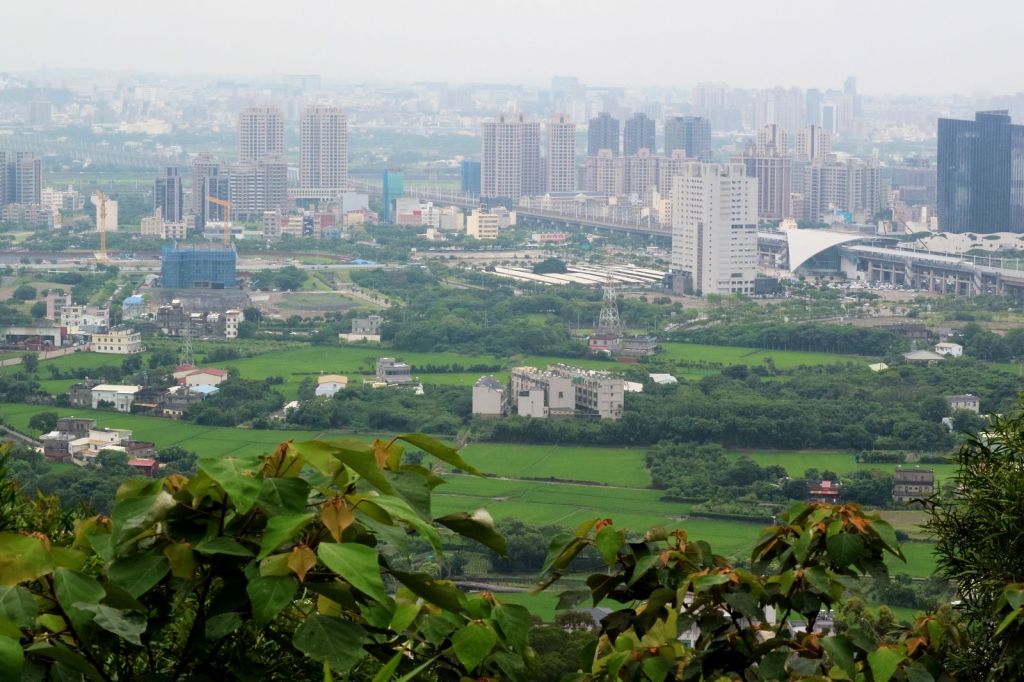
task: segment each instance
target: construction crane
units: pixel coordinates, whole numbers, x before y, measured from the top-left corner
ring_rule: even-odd
[[[99,251],[98,258],[101,260],[107,260],[106,243],[106,207],[107,197],[102,191],[96,190],[94,197],[98,216],[97,225],[99,236]]]
[[[222,207],[225,211],[225,221],[223,243],[225,246],[229,246],[231,242],[231,229],[230,222],[231,202],[214,196],[208,196],[207,198],[208,202]]]

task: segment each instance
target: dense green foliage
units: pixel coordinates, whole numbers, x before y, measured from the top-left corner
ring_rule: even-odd
[[[252,287],[265,291],[273,289],[284,291],[295,291],[301,289],[303,284],[308,280],[309,276],[307,272],[294,266],[286,266],[277,270],[261,270],[254,274],[251,281]]]
[[[1024,674],[1024,534],[1020,531],[1024,518],[1024,413],[1004,418],[996,418],[984,437],[971,437],[958,454],[959,471],[954,482],[957,495],[933,500],[928,528],[937,540],[938,574],[954,582],[960,596],[971,644],[957,659],[955,668],[963,679],[1020,679]]]
[[[353,431],[407,430],[414,426],[428,433],[456,434],[470,415],[472,407],[471,395],[465,388],[452,386],[433,386],[423,395],[417,395],[410,389],[395,388],[377,389],[367,386],[351,385],[331,397],[317,397],[306,400],[288,414],[288,422],[311,429],[342,428]]]
[[[874,356],[883,356],[892,352],[906,350],[910,344],[896,332],[885,329],[820,323],[793,324],[777,322],[761,322],[749,324],[731,324],[727,323],[695,329],[680,330],[672,335],[672,340],[714,345],[736,346],[777,350],[817,351]]]
[[[271,379],[261,381],[233,378],[220,384],[217,392],[209,396],[201,402],[192,404],[187,411],[186,418],[198,424],[228,426],[238,425],[257,418],[263,418],[284,404],[284,397],[272,388],[278,382]]]

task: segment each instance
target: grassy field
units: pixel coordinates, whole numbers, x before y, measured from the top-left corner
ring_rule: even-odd
[[[720,363],[724,365],[744,364],[749,365],[761,365],[770,357],[778,368],[785,369],[806,365],[817,365],[855,362],[867,364],[869,360],[863,357],[837,354],[812,352],[767,350],[737,347],[730,347],[668,342],[660,344],[663,350],[661,357],[672,360],[692,362]]]
[[[484,472],[498,476],[521,478],[552,478],[566,480],[590,481],[625,487],[645,488],[650,485],[651,479],[643,464],[644,449],[572,447],[564,446],[528,446],[487,443],[473,443],[463,450],[465,459]]]
[[[879,470],[892,473],[901,465],[881,463],[862,464],[857,462],[854,455],[845,451],[809,451],[739,450],[728,453],[732,456],[746,455],[761,466],[778,465],[783,466],[791,477],[800,477],[807,468],[815,468],[820,471],[828,469],[838,474],[847,474],[859,470]],[[956,466],[952,464],[927,464],[920,467],[933,470],[937,478],[941,480],[950,479],[956,472]],[[902,468],[913,468],[914,464],[903,464]]]
[[[530,524],[572,527],[589,518],[608,517],[631,531],[641,532],[655,525],[686,528],[691,537],[708,541],[717,553],[746,558],[762,528],[762,524],[688,517],[689,505],[662,501],[660,491],[649,489],[649,477],[643,466],[644,449],[567,447],[485,443],[469,445],[465,450],[466,459],[491,476],[484,478],[461,475],[447,475],[447,484],[435,490],[433,509],[435,515],[486,507],[496,519],[514,518]],[[159,448],[175,445],[206,455],[265,453],[287,439],[303,440],[325,435],[306,431],[267,431],[203,426],[156,418],[100,411],[17,404],[0,404],[0,416],[14,427],[25,431],[31,415],[48,410],[64,415],[94,417],[101,427],[130,428],[137,439],[155,442]],[[810,466],[846,472],[862,467],[890,468],[894,465],[857,465],[849,454],[838,452],[795,453],[770,451],[748,453],[761,464],[780,463],[799,472]],[[903,547],[909,562],[890,561],[892,571],[922,577],[930,574],[934,564],[929,543],[911,542]],[[893,524],[916,538],[923,538],[916,526],[923,520],[920,512],[898,511],[884,513]],[[591,481],[605,485],[586,485],[568,481]],[[553,480],[523,480],[527,477]]]

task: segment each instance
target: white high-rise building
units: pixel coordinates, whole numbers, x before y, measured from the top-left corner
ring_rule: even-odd
[[[746,176],[744,165],[739,163],[722,164],[690,163],[673,179],[672,200],[672,268],[674,275],[683,278],[687,289],[702,294],[753,294],[756,277],[758,193],[756,179]]]
[[[280,108],[273,106],[255,106],[240,111],[238,125],[238,141],[239,161],[243,163],[255,163],[269,156],[284,156],[283,116]]]
[[[826,159],[831,153],[831,134],[819,125],[807,125],[798,132],[796,146],[796,157],[801,160],[810,161]]]
[[[300,128],[300,186],[305,189],[326,189],[333,190],[348,187],[348,132],[346,115],[339,107],[319,105],[305,107],[302,113]]]
[[[576,190],[576,126],[567,115],[557,114],[547,124],[547,192],[572,192]]]
[[[492,121],[483,122],[482,128],[481,198],[503,198],[515,201],[524,196],[534,196],[540,194],[541,186],[540,145],[540,123],[527,121],[524,114],[500,114]]]
[[[118,201],[107,198],[105,202],[101,202],[98,193],[94,193],[90,200],[95,207],[95,216],[96,232],[100,231],[101,221],[103,225],[103,231],[109,233],[118,231]],[[105,207],[101,209],[101,203],[105,203]]]

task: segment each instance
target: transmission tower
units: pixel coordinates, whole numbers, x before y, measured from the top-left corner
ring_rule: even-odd
[[[602,305],[598,321],[597,332],[604,335],[611,335],[622,336],[622,327],[617,304],[617,291],[609,275],[603,288],[603,296]]]
[[[182,346],[182,350],[181,365],[193,365],[193,333],[192,316],[186,313],[186,321],[184,331]]]

